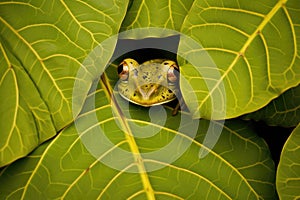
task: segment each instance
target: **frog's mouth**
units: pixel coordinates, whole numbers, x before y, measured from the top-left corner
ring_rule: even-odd
[[[175,99],[176,97],[173,91],[170,89],[160,84],[156,83],[153,83],[149,84],[145,84],[137,88],[131,98],[134,104],[135,103],[146,107],[151,106],[157,105],[171,101]]]

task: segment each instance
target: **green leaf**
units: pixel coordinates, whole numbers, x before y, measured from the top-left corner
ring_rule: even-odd
[[[76,97],[76,102],[72,102],[73,89],[75,80],[84,77],[77,77],[81,64],[90,52],[103,41],[113,35],[118,33],[122,21],[126,12],[128,1],[63,1],[52,0],[48,1],[0,1],[0,66],[1,119],[0,166],[7,164],[27,154],[42,142],[55,135],[56,131],[60,130],[67,125],[73,122],[73,117],[76,117],[81,109],[92,82],[98,74],[91,74],[82,80],[80,96]],[[109,46],[102,46],[108,55],[112,55],[116,40]]]
[[[1,129],[0,152],[0,166],[3,166],[12,162],[18,158],[25,156],[41,143],[56,134],[56,132],[52,122],[50,114],[44,102],[41,98],[30,78],[22,68],[16,65],[12,66],[6,54],[2,54],[0,62],[1,67],[0,74],[0,92],[1,96],[0,101],[0,125]],[[1,53],[5,52],[2,46],[0,45]]]
[[[190,115],[182,113],[172,117],[171,111],[160,106],[147,109],[133,105],[120,98],[118,94],[114,96],[109,84],[115,81],[107,79],[110,76],[104,76],[95,92],[91,92],[81,113],[73,125],[65,129],[45,147],[43,152],[39,148],[30,156],[7,167],[0,176],[1,187],[0,192],[1,197],[7,196],[9,199],[54,198],[123,199],[131,198],[148,199],[158,198],[165,199],[217,199],[274,199],[275,194],[274,177],[274,165],[267,146],[263,140],[254,133],[249,124],[238,120],[233,120],[223,126],[222,122],[192,119]],[[211,151],[203,142],[208,132],[213,138],[219,135],[219,140]],[[201,158],[199,156],[201,149],[207,151],[206,155]],[[22,171],[19,166],[26,164]],[[116,68],[110,68],[107,73]],[[220,135],[217,131],[223,131]]]
[[[56,129],[59,130],[69,123],[73,121],[71,106],[72,100],[72,91],[76,75],[81,63],[94,48],[104,40],[115,34],[117,34],[125,13],[128,1],[105,2],[93,1],[84,2],[70,1],[65,2],[52,0],[50,1],[25,2],[21,1],[4,1],[0,3],[0,19],[1,41],[5,46],[7,51],[13,53],[14,58],[20,61],[21,65],[28,74],[37,88],[48,107],[52,116]],[[109,50],[112,55],[114,47],[113,45]],[[23,16],[16,20],[16,16]]]
[[[283,148],[279,164],[277,171],[276,185],[277,189],[280,199],[284,199],[286,200],[291,199],[295,199],[299,198],[300,194],[299,190],[300,188],[300,167],[299,156],[300,150],[299,152],[300,140],[300,123],[294,130],[286,142]]]
[[[127,13],[122,25],[122,31],[138,28],[158,27],[171,29],[179,31],[184,20],[184,19],[188,13],[191,6],[193,2],[192,0],[174,0],[170,1],[162,0],[143,0],[141,1],[133,1],[131,6]]]
[[[195,0],[181,28],[182,33],[191,37],[200,44],[194,45],[181,41],[179,48],[181,72],[192,88],[192,92],[197,95],[197,103],[188,98],[191,94],[191,90],[182,90],[183,96],[190,110],[195,113],[199,112],[201,117],[218,119],[235,117],[247,113],[252,112],[264,106],[270,101],[286,90],[299,84],[300,80],[299,37],[300,9],[298,0],[260,1],[250,1],[245,0],[224,2],[211,0],[209,1]]]
[[[1,169],[0,173],[1,181],[1,187],[4,186],[3,189],[8,189],[11,191],[15,189],[17,189],[15,192],[11,193],[12,198],[11,196],[1,192],[0,196],[3,200],[5,198],[10,199],[14,199],[13,195],[18,195],[23,190],[26,185],[37,164],[39,164],[40,159],[49,143],[44,143],[39,146],[39,147],[34,150],[32,154],[28,156],[24,159],[20,159],[12,164],[5,167]]]
[[[290,89],[272,101],[265,107],[255,112],[249,114],[245,116],[245,119],[263,120],[264,121],[269,125],[274,126],[293,127],[298,126],[296,125],[300,123],[300,85]]]

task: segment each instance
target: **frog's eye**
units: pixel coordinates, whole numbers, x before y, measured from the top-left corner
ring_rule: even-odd
[[[167,73],[168,81],[172,82],[176,82],[179,76],[179,68],[176,64],[176,63],[172,61],[173,62],[166,62],[163,64],[169,67],[169,68]]]
[[[118,74],[121,80],[126,81],[128,78],[130,70],[131,71],[135,69],[139,66],[138,62],[133,59],[129,58],[127,58],[123,60],[118,67]]]
[[[120,79],[124,81],[128,79],[129,72],[129,68],[126,62],[124,61],[120,63],[120,66],[119,64],[117,71],[118,69],[118,74]]]

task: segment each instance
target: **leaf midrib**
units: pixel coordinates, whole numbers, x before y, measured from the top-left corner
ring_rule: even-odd
[[[146,195],[148,200],[155,200],[155,196],[154,191],[150,182],[144,163],[144,161],[139,150],[139,148],[132,133],[129,125],[124,114],[123,113],[121,109],[118,105],[114,97],[112,89],[109,81],[105,73],[101,75],[100,83],[101,81],[102,86],[106,88],[105,92],[106,92],[109,98],[111,98],[112,102],[112,108],[118,116],[120,120],[120,125],[122,126],[122,130],[125,130],[124,135],[125,133],[125,138],[129,146],[131,151],[134,158],[135,164],[137,166]]]

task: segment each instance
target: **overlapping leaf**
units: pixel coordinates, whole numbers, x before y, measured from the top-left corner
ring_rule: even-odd
[[[25,166],[23,171],[17,169],[20,163],[16,162],[4,170],[0,177],[0,182],[7,181],[0,189],[0,194],[12,199],[21,197],[25,199],[38,198],[58,198],[121,199],[133,198],[146,199],[158,198],[169,199],[193,199],[197,198],[216,199],[273,199],[275,194],[274,187],[274,167],[266,144],[252,132],[249,125],[240,121],[233,121],[225,125],[217,145],[204,157],[199,159],[199,152],[201,148],[206,148],[202,142],[210,127],[213,135],[224,127],[222,123],[205,121],[192,120],[190,115],[181,114],[171,117],[169,108],[165,112],[163,107],[157,107],[146,109],[136,106],[130,105],[122,99],[111,101],[107,88],[101,85],[95,93],[91,93],[82,112],[74,124],[64,130],[52,141],[48,145],[42,154],[39,150],[20,162],[29,166],[35,166],[35,168]],[[175,142],[172,151],[164,151],[171,142]],[[196,125],[197,134],[194,139],[191,127]],[[164,155],[171,159],[179,155],[178,159],[171,162],[165,160]],[[152,157],[148,155],[159,151],[158,156]],[[187,148],[181,153],[181,147],[188,144]],[[130,117],[126,113],[130,107]],[[155,112],[150,111],[155,108]],[[161,117],[165,115],[165,120]]]
[[[180,32],[181,26],[193,3],[193,0],[174,0],[170,1],[162,0],[143,0],[141,1],[133,1],[131,6],[127,13],[123,23],[121,31],[123,31],[138,28],[158,27],[163,28],[172,29]]]
[[[251,1],[237,1],[233,2],[207,1],[196,0],[186,18],[181,30],[185,34],[189,35],[204,46],[202,48],[196,49],[192,47],[183,47],[182,51],[194,66],[196,66],[196,69],[187,65],[182,65],[182,72],[191,84],[198,98],[198,104],[189,108],[194,111],[200,111],[202,116],[206,117],[221,118],[223,114],[227,118],[235,117],[245,113],[251,112],[267,104],[273,98],[274,98],[290,87],[297,85],[300,79],[299,40],[299,23],[300,9],[298,1]],[[187,105],[192,104],[187,97],[191,91],[182,91],[187,100]],[[210,60],[203,51],[209,52]]]
[[[2,54],[0,62],[1,67],[0,70],[0,92],[1,96],[0,101],[0,132],[1,136],[0,145],[0,166],[3,166],[17,159],[26,155],[42,142],[55,135],[56,132],[49,112],[47,107],[28,75],[15,59],[9,59],[9,55],[5,53],[3,45],[2,47]],[[10,62],[10,60],[14,60],[16,62]]]
[[[1,141],[0,145],[1,159],[1,166],[25,155],[39,144],[55,134],[55,129],[59,130],[73,121],[73,114],[76,116],[80,110],[90,86],[92,80],[98,74],[93,74],[82,80],[81,98],[78,98],[76,110],[72,110],[72,97],[74,81],[80,77],[76,77],[81,63],[94,48],[98,44],[112,35],[117,34],[127,8],[127,1],[106,2],[92,1],[61,1],[52,0],[48,1],[0,1],[0,37],[1,87]],[[114,44],[105,48],[108,54],[113,54]]]
[[[299,156],[300,150],[299,151],[300,141],[300,125],[298,125],[294,130],[286,142],[286,143],[283,148],[280,161],[277,172],[276,185],[279,196],[282,199],[295,199],[299,198],[300,194],[300,166]]]
[[[250,119],[261,120],[265,121],[267,124],[271,125],[287,127],[293,127],[298,126],[296,125],[300,123],[300,87],[298,84],[298,86],[290,89],[271,102],[265,107],[260,110],[253,113],[251,113],[245,116],[246,119]]]

